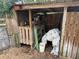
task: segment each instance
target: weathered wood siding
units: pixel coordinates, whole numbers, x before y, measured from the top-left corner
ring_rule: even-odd
[[[67,18],[66,22],[65,26],[66,24],[65,29],[64,41],[63,45],[62,56],[63,56],[74,59],[79,59],[79,12],[68,12],[67,14]]]
[[[6,18],[6,22],[7,26],[8,34],[10,42],[10,46],[15,47],[13,46],[18,46],[19,42],[19,32],[17,22],[18,21],[14,18]]]

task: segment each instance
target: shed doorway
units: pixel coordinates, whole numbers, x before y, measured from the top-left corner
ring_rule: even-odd
[[[50,30],[56,28],[57,28],[61,31],[60,32],[62,31],[62,26],[63,12],[63,8],[56,8],[52,9],[42,9],[32,10],[32,14],[33,20],[32,18],[33,26],[34,30],[33,28],[34,31],[33,31],[35,34],[34,39],[35,41],[34,40],[35,47],[38,51],[39,49],[39,43],[40,43],[43,36],[44,35]],[[45,51],[49,51],[50,52],[53,47],[52,46],[52,42],[49,41],[48,40],[45,48]],[[61,37],[61,32],[60,35]],[[37,42],[37,40],[38,40],[38,41]],[[60,47],[60,44],[59,45]]]
[[[33,47],[37,49],[38,51],[39,49],[39,44],[41,41],[42,36],[48,32],[50,30],[56,28],[58,28],[60,31],[60,33],[62,29],[62,25],[63,13],[63,8],[55,8],[51,9],[36,9],[32,10],[32,25],[33,39]],[[29,18],[29,14],[28,10],[19,10],[21,11],[16,11],[18,20],[17,19],[18,23],[20,36],[20,43],[24,45],[30,45],[31,44],[30,41],[30,33]],[[50,52],[52,48],[51,42],[48,41],[46,46],[46,50],[44,51],[49,51]],[[61,37],[61,34],[60,35]]]

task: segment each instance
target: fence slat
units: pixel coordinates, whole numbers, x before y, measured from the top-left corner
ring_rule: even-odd
[[[21,36],[22,31],[21,27],[19,27],[19,31],[20,37],[20,43],[22,43],[22,34]]]
[[[28,33],[29,27],[25,27],[26,33],[26,44],[29,44],[29,37]]]
[[[31,31],[30,33],[30,29],[27,25],[27,27],[21,27],[19,26],[20,38],[20,43],[27,44],[27,45],[31,45],[31,44],[30,40],[31,42],[30,38],[31,36],[30,35]]]
[[[67,21],[65,25],[66,25],[65,28],[64,42],[63,45],[63,56],[66,57],[74,59],[79,59],[79,45],[78,47],[79,43],[79,12],[68,12]],[[67,54],[67,55],[66,56],[66,54]]]

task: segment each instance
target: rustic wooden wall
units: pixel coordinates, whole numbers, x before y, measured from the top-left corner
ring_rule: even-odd
[[[66,24],[65,31],[64,40],[63,45],[62,56],[63,56],[74,59],[79,59],[79,12],[68,12],[67,14],[67,18],[66,22],[65,26]]]
[[[18,28],[17,23],[17,21],[13,18],[7,18],[6,21],[7,27],[9,34],[14,33],[18,31],[17,28]]]
[[[6,18],[6,22],[7,26],[6,25],[7,29],[10,42],[10,46],[13,47],[18,45],[19,41],[19,37],[18,33],[19,35],[18,31],[17,20],[14,18]]]
[[[57,13],[55,14],[51,14],[46,16],[47,19],[43,18],[45,19],[42,19],[48,22],[46,24],[49,26],[47,27],[50,31],[50,29],[55,28],[59,28],[60,29],[61,28],[62,18],[62,13]]]

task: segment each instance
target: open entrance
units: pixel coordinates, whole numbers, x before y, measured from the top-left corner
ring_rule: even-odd
[[[63,14],[63,8],[56,8],[52,9],[40,9],[32,10],[32,15],[33,17],[32,22],[33,20],[33,25],[34,31],[33,31],[35,34],[34,38],[35,37],[34,39],[37,40],[33,42],[35,42],[35,46],[37,50],[39,45],[39,44],[42,40],[42,37],[49,31],[55,28],[58,28],[60,32],[61,32],[62,28],[62,24]],[[45,48],[45,51],[49,51],[50,52],[52,50],[53,46],[52,47],[52,42],[49,41],[48,40]],[[38,43],[36,43],[37,41],[38,39]],[[36,33],[37,31],[37,35]],[[61,37],[61,33],[60,34]],[[38,44],[38,45],[37,46],[37,44]]]
[[[50,30],[56,28],[58,28],[60,31],[61,32],[62,28],[61,29],[62,25],[63,13],[63,8],[51,8],[47,9],[33,9],[32,12],[32,24],[33,38],[34,39],[33,42],[33,47],[37,49],[38,51],[39,49],[39,43],[40,43],[43,36]],[[30,45],[30,31],[29,27],[30,29],[29,20],[29,14],[28,10],[22,10],[18,11],[15,12],[17,12],[17,16],[18,20],[17,19],[19,28],[20,36],[20,43],[23,45],[21,46],[26,45]],[[52,43],[49,41],[47,41],[46,47],[45,51],[49,51],[50,52],[53,47],[52,48]],[[61,37],[61,33],[60,32],[60,34]]]
[[[60,51],[61,50],[59,55],[65,57],[71,58],[76,59],[74,58],[79,59],[79,44],[78,40],[79,42],[78,36],[79,38],[79,32],[78,34],[79,30],[79,20],[78,22],[79,18],[79,7],[75,7],[75,6],[79,6],[78,3],[69,3],[61,4],[63,3],[60,3],[56,4],[46,4],[48,5],[44,4],[40,5],[42,4],[33,4],[33,5],[31,4],[27,5],[29,4],[24,5],[26,4],[22,5],[16,5],[15,4],[16,8],[14,7],[15,10],[21,10],[16,12],[18,12],[22,14],[23,15],[17,17],[20,17],[21,21],[20,22],[21,25],[18,24],[19,26],[20,38],[21,36],[20,40],[20,44],[21,43],[29,45],[30,41],[29,39],[30,39],[29,31],[29,27],[31,27],[32,28],[34,41],[32,42],[35,44],[33,44],[36,49],[38,49],[39,45],[39,44],[41,41],[41,39],[43,36],[44,35],[50,30],[54,28],[58,28],[60,31],[60,33],[62,29],[62,36],[60,34],[61,38],[61,45],[60,49],[61,47]],[[28,16],[29,14],[29,21],[30,19],[29,24],[27,20],[27,23],[26,20],[24,22],[24,18],[25,19],[27,18],[28,20]],[[46,48],[48,48],[52,44],[48,43]],[[63,12],[63,8],[57,8],[59,7],[64,7],[64,15]],[[29,26],[29,25],[33,25],[34,26]],[[63,17],[63,21],[62,23],[62,19]],[[18,22],[19,24],[19,20],[18,18]],[[31,15],[32,12],[32,17]],[[56,21],[56,25],[55,23]],[[70,7],[71,6],[73,7]],[[62,25],[62,28],[61,27]]]

